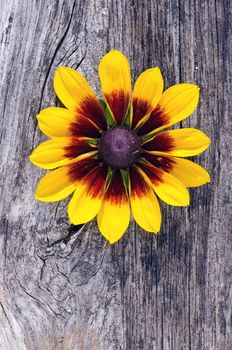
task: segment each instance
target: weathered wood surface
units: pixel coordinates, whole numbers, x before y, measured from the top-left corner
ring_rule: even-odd
[[[1,178],[0,285],[0,350],[58,350],[62,349],[95,350],[170,350],[232,350],[232,267],[231,250],[232,246],[231,223],[231,120],[229,114],[231,103],[231,36],[230,1],[174,0],[149,1],[129,0],[1,0],[0,66]],[[158,237],[144,232],[132,222],[126,236],[113,246],[108,245],[98,232],[95,222],[88,224],[80,233],[70,234],[65,202],[46,204],[33,199],[35,187],[43,172],[28,162],[28,156],[33,148],[45,139],[38,129],[35,117],[39,110],[57,103],[53,88],[53,73],[58,66],[67,65],[79,69],[87,78],[96,91],[100,93],[97,71],[98,60],[111,48],[121,49],[130,59],[134,77],[148,67],[160,65],[167,86],[180,82],[195,82],[201,86],[201,98],[199,108],[190,119],[183,122],[183,126],[199,127],[212,138],[212,147],[197,159],[211,172],[212,184],[191,191],[192,200],[189,208],[173,208],[162,204],[163,218],[162,231]]]

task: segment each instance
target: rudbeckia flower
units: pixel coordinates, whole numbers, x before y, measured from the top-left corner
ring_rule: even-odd
[[[176,206],[188,206],[190,199],[187,187],[194,187],[202,185],[210,181],[209,173],[199,165],[182,157],[194,156],[204,151],[211,144],[209,139],[202,131],[192,128],[187,128],[164,131],[163,130],[189,116],[197,106],[199,98],[199,88],[192,84],[178,84],[163,92],[164,82],[159,68],[152,68],[145,71],[138,77],[132,93],[130,70],[126,57],[120,51],[112,50],[103,57],[99,65],[99,74],[104,100],[98,99],[85,79],[79,72],[67,67],[57,68],[54,79],[55,92],[65,108],[51,107],[41,111],[37,117],[40,130],[51,139],[38,146],[29,158],[33,164],[44,169],[54,169],[43,177],[39,183],[35,195],[36,199],[47,202],[59,201],[74,193],[68,205],[68,215],[71,223],[76,225],[88,222],[96,216],[99,229],[103,236],[111,243],[118,241],[128,227],[131,212],[136,222],[145,230],[156,233],[160,230],[161,214],[157,196],[166,203]]]

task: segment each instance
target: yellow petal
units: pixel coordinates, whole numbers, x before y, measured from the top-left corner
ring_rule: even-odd
[[[166,157],[147,154],[143,154],[147,160],[155,166],[162,169],[170,174],[174,176],[178,179],[187,187],[195,187],[203,185],[210,182],[210,177],[208,173],[204,168],[197,164],[189,160],[184,159],[175,157]]]
[[[77,188],[69,204],[68,209],[68,213],[70,220],[70,222],[76,225],[85,223],[93,219],[97,214],[100,208],[104,194],[104,190],[107,173],[107,167],[105,166],[99,165],[89,173],[80,181],[77,184]]]
[[[129,202],[120,172],[116,171],[106,193],[99,212],[97,216],[97,220],[100,231],[105,238],[112,244],[119,240],[126,230],[129,224],[130,216],[130,211]]]
[[[102,59],[99,65],[99,76],[104,97],[106,101],[108,107],[117,123],[121,124],[125,117],[127,113],[130,101],[131,89],[131,84],[130,69],[129,64],[125,56],[121,52],[114,50],[106,54]]]
[[[209,174],[204,168],[197,164],[189,160],[173,157],[174,164],[170,173],[180,180],[186,187],[195,187],[203,185],[210,182],[210,176]]]
[[[79,136],[83,136],[92,138],[96,138],[100,137],[99,128],[94,122],[80,114],[75,113],[68,110],[68,109],[56,107],[51,107],[41,111],[37,116],[39,128],[46,136],[54,138],[58,137]]]
[[[41,179],[39,183],[35,194],[35,198],[42,201],[47,202],[59,201],[65,198],[71,194],[75,189],[75,184],[70,178],[68,171],[68,167],[62,167],[53,171],[52,171],[47,174]]]
[[[160,229],[161,221],[161,213],[159,204],[157,199],[154,193],[149,184],[145,181],[143,177],[138,170],[136,166],[130,169],[130,188],[131,186],[130,195],[130,200],[132,213],[136,222],[146,231],[151,232],[158,233]]]
[[[176,206],[185,206],[189,205],[190,200],[189,193],[187,189],[182,182],[162,169],[158,168],[147,162],[138,164],[138,168],[141,173],[146,181],[151,185],[153,189],[159,197],[161,199],[165,202],[171,205]]]
[[[29,157],[30,161],[35,165],[44,169],[52,169],[75,162],[78,160],[86,158],[91,156],[95,154],[96,150],[92,147],[82,138],[70,138],[64,137],[62,138],[55,138],[51,140],[46,141],[38,146]]]
[[[178,84],[167,89],[163,94],[156,107],[152,112],[148,120],[144,124],[141,128],[139,132],[140,135],[145,135],[153,133],[168,127],[188,117],[194,111],[197,106],[199,99],[199,89],[196,85],[190,84]]]
[[[75,190],[78,183],[99,164],[99,159],[88,157],[90,158],[81,159],[69,165],[60,168],[46,174],[41,180],[36,191],[36,199],[47,202],[57,201],[62,199],[66,197]]]
[[[65,137],[70,135],[70,125],[75,121],[75,117],[74,113],[69,111],[68,109],[57,107],[51,107],[45,109],[40,112],[37,116],[39,127],[42,132],[49,137]]]
[[[71,68],[67,67],[59,67],[55,73],[54,82],[54,88],[58,97],[65,106],[72,111],[75,111],[77,106],[88,96],[95,96],[91,88],[83,76],[78,72]]]
[[[201,131],[193,128],[182,128],[184,129],[179,129],[163,132],[157,135],[143,145],[143,148],[147,151],[152,154],[168,156],[172,155],[173,156],[184,157],[197,155],[197,154],[201,153],[208,148],[210,144],[210,138]]]
[[[56,70],[54,81],[54,87],[57,95],[63,104],[71,111],[79,114],[89,119],[101,128],[106,130],[106,121],[104,116],[104,112],[96,96],[87,82],[83,76],[78,72],[71,68],[67,67],[61,67]]]
[[[152,68],[145,71],[140,75],[136,81],[134,88],[132,99],[133,111],[133,117],[132,128],[134,128],[138,125],[139,126],[150,112],[155,108],[162,95],[164,84],[162,75],[159,68],[157,66],[156,68]]]

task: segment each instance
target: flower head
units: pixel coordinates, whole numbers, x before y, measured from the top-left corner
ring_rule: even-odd
[[[160,208],[156,195],[166,203],[176,206],[185,206],[189,204],[189,193],[186,187],[194,187],[202,185],[210,181],[209,173],[194,162],[181,158],[196,155],[204,151],[210,144],[209,138],[201,131],[191,128],[164,131],[162,130],[188,117],[196,108],[199,98],[199,88],[192,84],[178,84],[163,92],[163,79],[159,68],[148,69],[139,76],[132,92],[131,85],[130,69],[127,59],[121,52],[114,50],[103,56],[99,66],[99,75],[105,101],[98,99],[82,75],[71,68],[61,67],[55,72],[54,87],[57,95],[66,108],[51,107],[41,111],[37,118],[41,131],[51,139],[38,146],[30,156],[32,163],[44,169],[55,169],[44,176],[39,183],[35,196],[39,201],[60,201],[74,192],[68,207],[68,214],[72,224],[82,224],[92,220],[96,215],[100,232],[111,243],[116,242],[125,232],[129,224],[131,211],[135,220],[144,230],[156,233],[160,230],[161,220]]]

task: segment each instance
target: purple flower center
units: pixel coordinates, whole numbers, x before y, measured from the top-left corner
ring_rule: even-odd
[[[124,168],[128,167],[134,163],[139,157],[141,153],[140,139],[135,132],[126,127],[120,126],[106,131],[102,135],[99,144],[99,155],[103,162],[110,166],[114,168]]]

